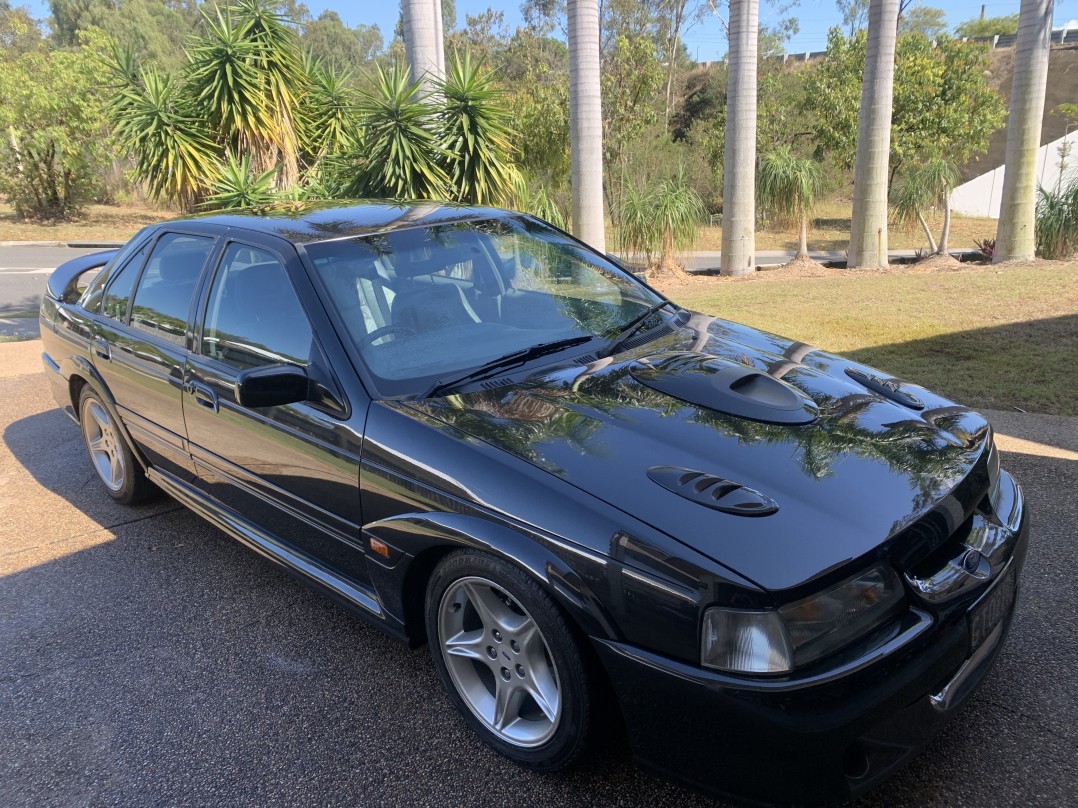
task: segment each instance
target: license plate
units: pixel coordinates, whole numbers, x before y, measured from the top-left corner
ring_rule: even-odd
[[[1006,574],[975,608],[969,613],[970,652],[979,648],[999,623],[1011,610],[1014,605],[1016,573],[1013,566]]]

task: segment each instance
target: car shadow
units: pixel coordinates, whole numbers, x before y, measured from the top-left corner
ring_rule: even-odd
[[[1013,323],[842,352],[845,356],[925,386],[974,408],[1036,412],[1054,411],[1078,415],[1078,388],[1075,384],[1075,359],[1078,355],[1078,313],[1063,316]]]

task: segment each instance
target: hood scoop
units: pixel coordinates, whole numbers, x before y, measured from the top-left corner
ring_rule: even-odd
[[[693,353],[668,353],[641,359],[630,365],[630,373],[637,382],[683,401],[719,412],[766,423],[794,425],[811,423],[818,417],[818,407],[808,396],[788,383],[748,366],[715,356]]]
[[[744,516],[765,516],[775,513],[779,507],[773,499],[755,490],[735,482],[699,471],[675,466],[654,466],[647,471],[650,479],[668,490],[698,504],[729,514]]]

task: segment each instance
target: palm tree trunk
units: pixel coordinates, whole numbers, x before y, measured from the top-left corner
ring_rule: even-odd
[[[755,265],[755,188],[757,89],[758,0],[730,0],[728,67],[728,88],[723,170],[724,177],[721,260],[721,272],[725,275],[744,275],[754,272]]]
[[[600,41],[598,6],[596,0],[569,0],[567,9],[570,82],[571,163],[572,222],[574,235],[601,252],[605,252],[602,167],[603,163],[600,81]]]
[[[942,203],[944,216],[942,230],[937,253],[941,255],[948,255],[948,242],[951,219],[951,213],[949,193],[944,194]]]
[[[885,268],[888,264],[887,220],[888,212],[888,172],[895,54],[899,0],[871,0],[869,10],[868,39],[862,91],[856,159],[851,236],[848,251],[848,269],[868,266]]]
[[[808,258],[807,236],[808,214],[803,204],[800,208],[800,220],[799,243],[798,252],[796,258]]]
[[[1041,128],[1045,97],[1054,5],[1053,0],[1022,0],[1016,44],[1007,135],[1006,159],[999,220],[993,263],[1014,260],[1029,260],[1035,257],[1035,206],[1037,154],[1040,146]]]
[[[422,82],[428,89],[432,89],[433,83],[444,78],[444,52],[441,23],[440,0],[402,0],[401,5],[403,19],[404,37],[408,61],[413,79]]]
[[[929,243],[930,252],[937,253],[937,245],[931,230],[921,211],[917,211],[917,216]]]

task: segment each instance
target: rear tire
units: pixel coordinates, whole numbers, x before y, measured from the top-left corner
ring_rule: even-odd
[[[84,386],[79,398],[79,421],[83,439],[92,466],[104,488],[114,500],[125,505],[134,505],[146,501],[160,492],[148,479],[120,432],[121,427],[115,421],[99,395],[90,386]]]
[[[575,639],[576,634],[554,601],[531,577],[507,562],[483,553],[463,551],[448,555],[435,570],[427,587],[426,622],[432,656],[444,687],[463,718],[486,743],[521,766],[542,772],[569,767],[585,753],[594,723],[592,673]]]

